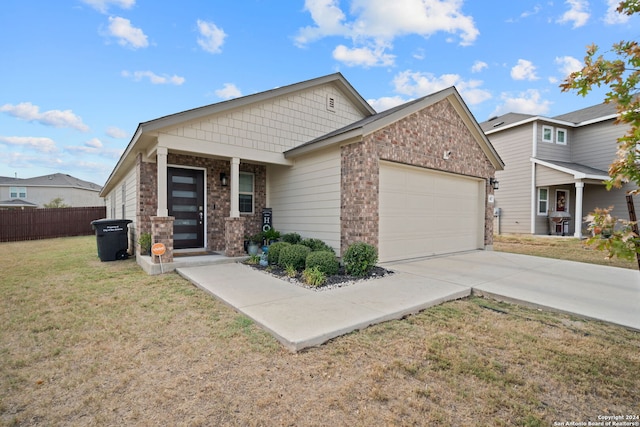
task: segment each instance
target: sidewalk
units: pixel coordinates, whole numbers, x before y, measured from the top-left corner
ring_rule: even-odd
[[[177,269],[179,274],[247,316],[274,335],[288,350],[295,351],[321,344],[335,337],[384,321],[401,318],[441,303],[475,294],[605,321],[640,331],[640,275],[638,271],[551,259],[489,251],[479,251],[449,256],[386,264],[385,268],[395,271],[393,275],[333,290],[317,292],[296,286],[238,263],[182,268]]]

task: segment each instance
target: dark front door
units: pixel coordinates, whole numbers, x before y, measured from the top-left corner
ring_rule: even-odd
[[[197,248],[204,247],[204,224],[205,220],[204,189],[204,171],[187,169],[168,168],[168,207],[169,215],[175,217],[174,228],[174,249]]]

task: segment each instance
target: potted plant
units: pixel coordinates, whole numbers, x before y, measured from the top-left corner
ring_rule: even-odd
[[[140,246],[142,255],[149,255],[151,250],[152,242],[151,233],[141,233],[138,242]]]
[[[272,228],[268,229],[270,230],[265,231],[262,233],[265,245],[267,246],[274,242],[275,241],[280,238],[280,232]]]
[[[260,245],[262,242],[262,233],[259,233],[248,237],[248,244],[247,251],[250,256],[257,255]]]

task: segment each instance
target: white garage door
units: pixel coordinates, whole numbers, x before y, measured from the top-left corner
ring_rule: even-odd
[[[484,247],[484,180],[453,174],[439,172],[421,168],[381,162],[380,168],[379,221],[379,259],[383,262],[479,249]]]

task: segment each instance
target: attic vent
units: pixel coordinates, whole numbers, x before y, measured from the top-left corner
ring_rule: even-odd
[[[326,107],[328,111],[335,112],[335,97],[331,96],[332,95],[327,95],[326,103]]]
[[[500,121],[502,122],[499,122],[493,125],[494,129],[495,128],[505,123],[503,122],[505,121]]]

